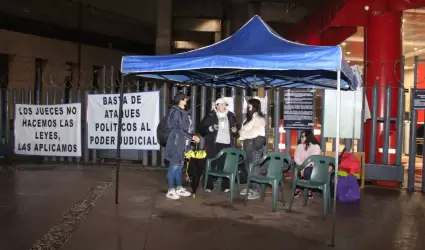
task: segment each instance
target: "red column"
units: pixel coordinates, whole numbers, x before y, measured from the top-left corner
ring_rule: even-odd
[[[367,35],[365,35],[366,59],[366,66],[365,70],[367,91],[366,94],[370,108],[372,104],[372,87],[374,83],[378,83],[378,117],[384,117],[385,111],[385,92],[388,84],[395,88],[399,87],[400,71],[400,64],[396,62],[401,59],[402,54],[401,17],[402,12],[388,12],[378,15],[370,16],[367,28]],[[365,145],[366,161],[369,157],[370,143],[369,137],[375,136],[377,145],[377,149],[382,147],[379,137],[383,129],[383,123],[378,123],[376,136],[371,134],[371,123],[369,120],[365,125]],[[392,94],[391,107],[391,116],[396,118],[398,106],[397,90],[393,89]],[[376,157],[376,162],[381,162],[381,157]],[[390,128],[395,130],[395,127]]]

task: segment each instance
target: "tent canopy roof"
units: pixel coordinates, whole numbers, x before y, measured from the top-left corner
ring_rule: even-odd
[[[259,16],[255,16],[237,32],[228,38],[212,45],[184,53],[156,56],[123,56],[121,70],[125,74],[137,74],[145,77],[156,78],[187,83],[198,83],[208,85],[250,87],[289,87],[318,88],[336,88],[337,84],[336,80],[337,76],[336,71],[341,69],[341,89],[356,88],[354,76],[351,69],[342,56],[342,52],[340,46],[310,46],[289,41],[281,37],[268,26]]]

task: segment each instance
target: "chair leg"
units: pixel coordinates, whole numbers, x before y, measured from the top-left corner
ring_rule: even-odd
[[[236,176],[237,180],[237,198],[239,201],[240,197],[240,180],[239,176]]]
[[[261,201],[264,201],[265,195],[266,185],[265,184],[261,184]]]
[[[304,188],[303,193],[303,206],[305,207],[307,206],[308,196],[308,188]]]
[[[284,181],[282,180],[280,181],[281,191],[282,201],[283,205],[285,205],[285,201],[284,188]]]
[[[205,172],[204,179],[204,193],[206,193],[208,179],[209,177],[208,172]]]
[[[218,179],[218,191],[220,192],[224,191],[222,189],[222,181],[223,183],[222,179],[224,178],[220,177]]]
[[[328,196],[329,193],[327,185],[325,184],[323,187],[323,206],[324,210],[323,213],[323,217],[326,221],[327,218],[328,204],[329,199]]]
[[[230,202],[232,205],[233,201],[234,192],[235,180],[235,176],[236,175],[232,174],[229,179],[230,195]]]
[[[246,206],[248,201],[248,197],[249,193],[247,187],[247,193],[246,193],[245,197],[244,206]],[[247,182],[247,186],[248,188],[249,187],[250,183],[250,179],[248,176]]]
[[[278,192],[278,188],[279,182],[277,182],[276,180],[272,182],[272,211],[275,212],[277,211],[277,202]]]
[[[292,189],[291,197],[288,209],[288,211],[291,211],[292,207],[294,201],[296,188],[297,180],[296,178],[293,178]]]

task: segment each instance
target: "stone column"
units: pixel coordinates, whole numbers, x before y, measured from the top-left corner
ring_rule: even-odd
[[[159,55],[172,54],[172,0],[157,0],[157,15],[156,38],[156,54]]]

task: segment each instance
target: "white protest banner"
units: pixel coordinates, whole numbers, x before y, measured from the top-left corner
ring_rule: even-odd
[[[156,138],[156,129],[160,119],[159,108],[159,91],[153,91],[151,92],[125,93],[123,99],[123,111],[121,141],[121,149],[156,150],[161,149]],[[116,149],[117,145],[119,106],[120,101],[119,94],[94,94],[88,96],[87,114],[88,130],[88,148],[93,149]]]
[[[81,103],[73,104],[47,105],[35,105],[15,104],[16,112],[14,124],[14,133],[15,137],[14,150],[15,154],[26,155],[53,156],[68,156],[81,157]]]

